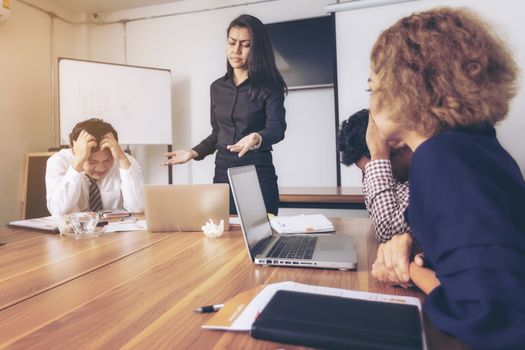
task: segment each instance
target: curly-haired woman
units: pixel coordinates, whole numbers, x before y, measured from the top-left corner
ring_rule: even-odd
[[[423,308],[436,327],[457,336],[475,348],[519,348],[525,343],[525,181],[516,162],[499,143],[493,126],[505,118],[516,91],[517,67],[509,50],[482,19],[466,9],[440,8],[410,15],[400,20],[380,35],[372,50],[370,83],[371,97],[371,116],[381,138],[388,141],[404,142],[414,151],[409,176],[410,197],[408,219],[413,235],[425,252],[426,267],[422,267],[421,258],[415,263],[409,263],[407,246],[391,241],[380,245],[372,274],[381,280],[404,284],[410,279],[428,294]]]

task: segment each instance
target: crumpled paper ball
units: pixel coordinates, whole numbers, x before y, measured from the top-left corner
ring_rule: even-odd
[[[203,226],[201,228],[205,235],[210,238],[216,238],[221,236],[224,232],[224,222],[222,219],[218,225],[215,224],[212,219],[208,219],[210,220]]]

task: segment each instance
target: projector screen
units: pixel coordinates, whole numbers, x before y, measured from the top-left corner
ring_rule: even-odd
[[[76,123],[91,118],[100,118],[113,125],[118,133],[120,144],[161,144],[172,145],[171,75],[169,70],[60,58],[59,63],[59,99],[60,121],[60,144],[69,144],[69,134]]]

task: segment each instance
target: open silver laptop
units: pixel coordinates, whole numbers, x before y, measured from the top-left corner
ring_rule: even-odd
[[[196,231],[201,231],[203,227],[210,218],[218,225],[220,220],[224,220],[224,229],[229,230],[229,188],[228,184],[193,184],[189,185],[144,185],[145,215],[148,231],[155,232]]]
[[[357,258],[354,241],[351,237],[341,235],[305,234],[285,235],[273,234],[268,218],[255,167],[251,166],[228,168],[228,175],[238,213],[240,218],[242,231],[246,242],[248,253],[252,261],[257,264],[269,265],[342,269],[355,269],[357,265]]]

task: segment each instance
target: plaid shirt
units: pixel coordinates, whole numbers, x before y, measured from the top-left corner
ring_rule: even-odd
[[[390,160],[386,159],[381,159],[368,162],[365,168],[363,179],[363,191],[365,195],[365,203],[375,230],[375,235],[378,240],[382,242],[388,241],[393,235],[411,231],[409,226],[404,217],[404,213],[409,203],[409,193],[408,182],[399,182],[394,180]]]

